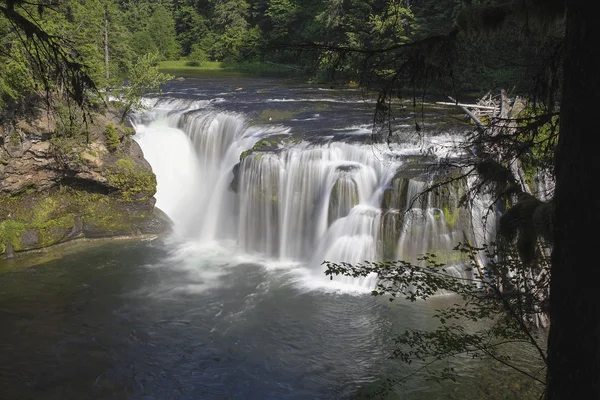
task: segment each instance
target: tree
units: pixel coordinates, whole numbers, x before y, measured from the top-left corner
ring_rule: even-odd
[[[594,119],[596,105],[592,97],[600,88],[600,62],[598,57],[590,56],[599,53],[598,37],[600,29],[589,9],[589,4],[582,0],[567,0],[566,5],[566,34],[560,122],[560,138],[556,154],[555,233],[552,267],[550,302],[551,324],[548,347],[548,374],[547,399],[600,398],[600,299],[597,295],[600,287],[600,270],[594,249],[597,243],[595,232],[600,221],[597,192],[595,187],[600,168],[593,146],[594,134],[598,129]]]
[[[153,53],[158,53],[158,50],[150,33],[146,30],[142,30],[132,34],[129,44],[138,57],[146,54]]]
[[[209,33],[208,25],[208,21],[191,6],[182,6],[175,11],[175,24],[177,36],[177,39],[184,55],[189,55],[192,50],[192,46],[200,42],[204,39],[208,37]]]
[[[288,30],[294,26],[295,19],[298,12],[298,6],[294,1],[286,0],[269,0],[264,16],[268,17],[271,27],[270,32],[271,40],[282,42],[286,40],[289,34]]]
[[[124,27],[119,10],[113,0],[90,1],[86,0],[70,1],[71,39],[85,61],[86,67],[97,87],[105,90],[108,97],[109,87],[121,84],[122,77],[125,72],[126,62],[132,58],[132,52],[128,44],[130,34]]]
[[[166,8],[159,6],[154,11],[148,23],[147,31],[152,38],[160,56],[163,59],[172,59],[177,58],[180,52],[180,49],[176,39],[175,22],[171,13]]]
[[[204,51],[199,44],[195,44],[191,46],[191,50],[187,58],[189,60],[185,65],[196,66],[200,66],[204,64],[208,60],[208,56]]]
[[[87,107],[89,91],[94,91],[96,87],[86,68],[80,54],[72,43],[62,35],[52,33],[52,27],[40,27],[41,17],[36,19],[35,15],[42,14],[46,16],[51,13],[60,20],[64,16],[44,1],[34,2],[29,2],[21,0],[5,0],[0,2],[0,14],[7,23],[12,34],[13,42],[2,52],[5,57],[24,60],[35,82],[42,86],[46,94],[46,101],[50,100],[50,92],[57,89],[60,94],[64,93],[70,101],[74,101],[79,107]]]
[[[28,68],[28,60],[26,50],[17,40],[16,33],[11,31],[11,27],[7,20],[0,18],[0,50],[0,61],[4,65],[0,70],[0,109],[9,109],[11,106],[18,107],[22,100],[33,92],[35,85],[33,75]],[[10,48],[10,53],[3,51]]]
[[[236,58],[245,40],[250,27],[247,21],[249,14],[249,7],[246,0],[217,0],[215,4],[213,23],[214,23],[214,31],[216,34],[216,41],[211,50],[215,59],[220,60],[228,60]]]
[[[156,92],[160,93],[160,86],[174,77],[161,73],[157,69],[156,64],[158,57],[156,54],[147,54],[139,57],[135,63],[130,64],[128,71],[128,75],[129,81],[128,86],[124,87],[121,95],[121,99],[123,103],[123,111],[121,120],[123,121],[133,109],[143,109],[143,96],[150,92]]]
[[[532,286],[525,291],[515,290],[522,287],[523,277],[527,272],[527,267],[521,264],[513,251],[512,258],[501,257],[499,262],[494,261],[496,254],[490,252],[495,247],[476,248],[463,243],[454,249],[460,253],[472,272],[469,277],[460,277],[452,274],[449,266],[441,262],[432,254],[425,254],[414,263],[399,261],[366,262],[359,265],[325,262],[327,275],[331,276],[340,274],[355,277],[365,277],[373,273],[378,275],[378,283],[372,294],[378,296],[387,295],[390,301],[400,297],[410,301],[425,300],[442,290],[456,295],[463,300],[436,312],[438,327],[433,330],[410,329],[394,337],[394,347],[391,357],[408,364],[416,364],[418,372],[426,373],[428,378],[433,380],[456,379],[451,362],[444,363],[445,368],[429,369],[431,365],[462,355],[475,359],[491,358],[529,378],[539,391],[545,383],[543,373],[546,361],[545,353],[542,347],[538,332],[528,326],[528,321],[536,315],[536,309],[528,305],[526,299],[539,289]],[[506,348],[515,345],[532,347],[533,351],[527,353],[526,359],[516,360],[506,355]],[[417,372],[414,372],[402,377],[392,378],[378,391],[384,395],[396,383],[401,383]],[[484,272],[478,261],[482,249],[491,261]],[[536,282],[547,287],[547,280]],[[504,256],[510,255],[505,248]],[[528,366],[522,366],[524,360]]]

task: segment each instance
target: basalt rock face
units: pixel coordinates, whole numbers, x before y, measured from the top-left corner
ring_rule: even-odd
[[[78,238],[94,238],[129,235],[160,234],[168,232],[172,227],[168,217],[155,207],[156,178],[137,143],[131,139],[132,129],[112,123],[109,116],[94,116],[94,124],[87,129],[85,135],[56,135],[57,125],[49,119],[32,122],[20,122],[14,125],[0,128],[0,255],[10,256],[17,252],[41,248]]]

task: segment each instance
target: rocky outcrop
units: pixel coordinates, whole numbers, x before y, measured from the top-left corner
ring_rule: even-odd
[[[137,143],[130,138],[134,131],[126,127],[116,125],[105,116],[94,116],[94,124],[83,132],[72,136],[51,134],[57,127],[50,121],[31,123],[21,122],[13,126],[0,129],[0,255],[9,256],[16,252],[41,248],[78,238],[91,238],[165,233],[172,227],[168,217],[155,207],[156,178]]]

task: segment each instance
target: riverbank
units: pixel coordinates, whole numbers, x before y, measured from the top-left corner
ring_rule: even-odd
[[[178,77],[189,78],[195,77],[199,78],[206,77],[220,77],[233,76],[242,77],[246,76],[294,78],[306,77],[306,73],[296,66],[291,66],[272,63],[251,62],[233,63],[207,61],[199,65],[190,65],[189,60],[177,60],[175,61],[163,61],[158,64],[159,71],[165,73]]]

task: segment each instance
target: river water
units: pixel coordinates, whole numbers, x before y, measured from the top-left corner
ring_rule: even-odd
[[[158,176],[157,204],[176,222],[174,235],[160,239],[85,243],[64,246],[0,263],[0,399],[337,399],[370,398],[386,379],[409,375],[417,369],[390,359],[393,336],[407,329],[433,329],[435,310],[458,300],[442,295],[425,302],[390,301],[368,295],[374,281],[327,280],[319,263],[325,258],[356,262],[368,256],[381,257],[374,249],[382,233],[372,227],[381,217],[379,206],[383,188],[389,186],[389,168],[398,166],[398,154],[413,156],[427,143],[449,143],[456,134],[448,127],[426,139],[407,129],[407,142],[398,146],[391,157],[388,150],[362,144],[369,137],[374,103],[358,91],[336,90],[275,80],[230,78],[226,80],[189,79],[170,83],[161,99],[148,100],[153,109],[137,118],[137,139]],[[434,368],[452,365],[457,369],[457,382],[431,382],[416,374],[386,396],[391,399],[526,398],[532,386],[498,363],[461,358]],[[232,171],[243,151],[273,134],[299,138],[292,147],[259,156],[251,155],[239,166],[241,180],[237,193],[231,190]],[[422,248],[421,237],[452,239],[452,230],[419,228],[419,235],[401,237],[396,254]],[[350,206],[334,209],[324,200],[336,182],[350,182],[349,196],[357,197]],[[271,188],[266,200],[256,201],[245,188]],[[396,125],[412,125],[408,116]]]

